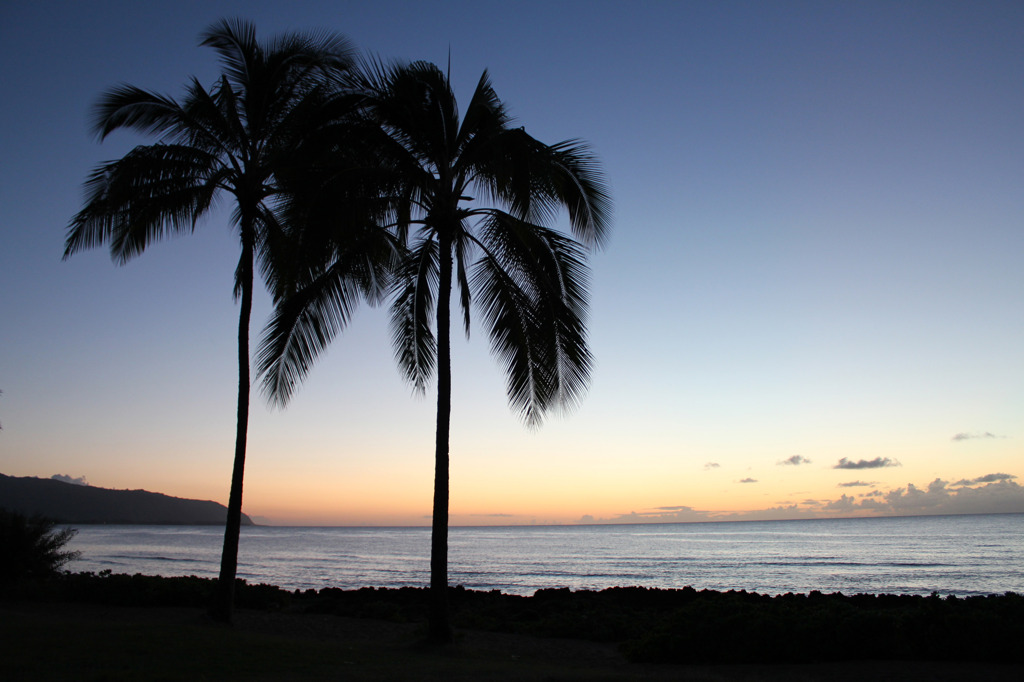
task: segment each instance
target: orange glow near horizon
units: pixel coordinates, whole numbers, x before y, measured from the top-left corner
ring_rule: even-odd
[[[807,457],[812,461],[788,466],[780,456],[760,457],[760,464],[750,465],[749,460],[719,456],[717,467],[701,455],[667,458],[660,452],[620,457],[592,450],[587,460],[575,451],[552,456],[539,447],[514,457],[512,448],[469,454],[453,451],[450,516],[451,525],[523,525],[615,521],[627,517],[647,519],[689,507],[678,520],[726,519],[795,506],[799,514],[821,509],[845,496],[857,502],[911,485],[923,490],[939,477],[949,484],[987,474],[958,455],[936,452],[898,449],[888,457],[901,465],[859,470],[836,470],[837,457]],[[274,525],[429,525],[433,479],[431,453],[395,454],[379,451],[372,457],[331,457],[317,451],[282,458],[256,447],[247,465],[243,510]],[[198,467],[174,468],[183,458],[162,458],[144,467],[125,457],[102,479],[89,478],[89,483],[100,487],[149,490],[179,497],[227,502],[228,458],[220,451],[206,459],[216,465],[200,477]],[[1010,440],[990,442],[986,469],[1017,476],[1019,458]],[[832,507],[827,515],[867,516],[882,513],[861,507],[847,512]],[[860,459],[850,447],[832,451],[855,461]],[[12,470],[8,475],[40,475],[34,471]],[[64,472],[76,477],[85,471]]]
[[[663,445],[617,457],[603,442],[587,451],[561,440],[556,426],[551,444],[544,434],[529,434],[523,439],[530,447],[507,445],[490,449],[462,447],[452,452],[450,523],[458,526],[556,524],[639,520],[696,521],[747,518],[791,518],[812,515],[868,516],[897,513],[920,513],[916,510],[887,510],[863,505],[895,491],[925,490],[938,479],[953,487],[959,482],[995,473],[1009,476],[1009,486],[1021,472],[1012,439],[985,440],[985,470],[961,454],[965,446],[953,442],[944,449],[895,448],[885,455],[859,456],[858,444],[832,449],[830,456],[813,455],[787,465],[784,448],[754,458],[723,452],[711,456],[691,453],[669,458]],[[273,525],[318,525],[429,526],[433,479],[431,447],[396,453],[379,444],[371,454],[338,452],[309,443],[310,450],[285,456],[270,451],[257,439],[247,465],[243,511]],[[215,448],[192,451],[189,457],[160,456],[147,460],[107,451],[109,463],[102,478],[86,476],[90,485],[119,489],[143,489],[180,497],[226,503],[230,448],[219,442]],[[855,462],[878,457],[900,463],[880,468],[837,469],[835,463],[844,457]],[[37,462],[4,472],[9,475],[43,475]],[[59,472],[75,477],[88,473],[93,467]]]

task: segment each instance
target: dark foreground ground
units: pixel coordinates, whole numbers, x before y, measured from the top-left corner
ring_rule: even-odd
[[[509,680],[688,680],[706,682],[831,680],[837,682],[924,680],[986,680],[1016,682],[1024,678],[1024,665],[921,661],[860,661],[796,664],[630,664],[613,644],[462,630],[455,645],[439,652],[420,645],[420,625],[326,615],[277,613],[241,610],[233,628],[212,624],[196,608],[145,608],[36,603],[0,606],[0,679],[11,681],[64,680]]]
[[[922,598],[890,602],[882,612],[891,622],[887,628],[873,606],[857,609],[841,595],[799,596],[789,601],[759,595],[625,589],[592,593],[545,591],[530,598],[455,590],[452,601],[457,629],[456,644],[439,650],[422,645],[421,590],[366,590],[292,594],[266,586],[244,586],[234,627],[209,622],[202,607],[210,581],[120,576],[77,578],[0,598],[0,680],[698,680],[702,681],[865,680],[1022,680],[1024,672],[1020,642],[1020,597],[1012,595],[975,601]],[[962,648],[930,649],[932,656],[893,656],[893,643],[886,650],[876,632],[856,630],[866,625],[882,628],[884,635],[915,643],[926,640],[905,635],[905,627],[925,628],[923,635],[941,639],[949,628],[959,629],[962,646],[978,642],[978,629],[1002,632],[1014,646],[993,658]],[[836,646],[824,648],[789,618],[806,618]],[[792,641],[785,652],[771,654],[764,642]],[[717,647],[696,633],[702,628],[720,641]],[[776,610],[782,614],[773,626],[769,619]],[[821,611],[839,623],[829,625]]]

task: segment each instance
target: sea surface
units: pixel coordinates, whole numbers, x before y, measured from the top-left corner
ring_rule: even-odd
[[[542,588],[600,589],[616,586],[742,590],[771,594],[820,592],[961,595],[1024,593],[1024,514],[640,525],[461,527],[449,529],[449,583],[467,588],[528,595]],[[319,527],[257,527],[242,527],[238,576],[252,583],[270,583],[287,589],[425,586],[429,583],[430,528]],[[80,526],[69,548],[81,551],[81,558],[68,565],[68,570],[173,576],[189,575],[216,577],[224,531],[218,527],[170,526]]]

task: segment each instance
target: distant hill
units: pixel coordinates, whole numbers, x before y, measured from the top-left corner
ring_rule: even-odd
[[[222,525],[226,522],[227,507],[215,502],[185,499],[142,490],[116,490],[84,485],[77,485],[56,480],[27,477],[13,477],[0,474],[0,507],[27,515],[40,514],[61,523],[76,524],[208,525]],[[254,525],[249,516],[242,514],[242,525]]]

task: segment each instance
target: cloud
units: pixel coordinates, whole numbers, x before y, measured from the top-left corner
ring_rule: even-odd
[[[847,512],[854,511],[858,505],[854,497],[844,494],[837,500],[829,501],[822,506],[823,510],[830,511]]]
[[[777,463],[779,465],[789,465],[798,466],[802,464],[808,464],[812,461],[801,455],[794,455],[790,457]]]
[[[993,513],[1024,513],[1024,487],[1008,479],[999,479],[977,487],[967,487],[951,488],[946,481],[936,478],[923,489],[909,482],[907,486],[876,494],[872,497],[866,496],[858,502],[851,503],[852,499],[845,495],[826,506],[830,509],[852,512],[870,512],[874,515],[927,515]],[[974,481],[990,478],[985,475]]]
[[[822,515],[794,503],[787,505],[779,505],[761,510],[725,513],[718,514],[711,520],[720,521],[750,521],[773,520],[788,520],[804,518],[816,518]]]
[[[708,521],[712,519],[712,512],[694,510],[691,506],[675,506],[661,507],[651,511],[638,512],[632,511],[627,514],[621,514],[608,519],[599,519],[589,514],[582,517],[579,523],[590,524],[606,524],[673,523]]]
[[[909,483],[906,489],[900,488],[886,494],[884,500],[892,511],[899,514],[922,514],[1018,513],[1024,512],[1024,488],[1012,481],[1002,480],[977,487],[964,487],[953,490],[949,489],[946,482],[936,478],[924,491]]]
[[[51,476],[51,479],[76,485],[85,486],[89,485],[85,477],[83,476],[75,478],[64,474],[58,474]]]
[[[660,507],[649,511],[621,514],[611,518],[597,519],[590,515],[585,516],[578,522],[612,524],[804,519],[809,518],[827,518],[1004,513],[1024,513],[1024,487],[1010,479],[1017,477],[1006,474],[991,474],[973,479],[975,486],[958,487],[938,478],[922,488],[910,483],[906,486],[886,491],[874,490],[854,496],[843,494],[836,500],[806,499],[799,503],[783,502],[770,508],[739,511],[707,511],[681,505]]]
[[[982,483],[991,483],[1001,481],[1009,481],[1017,478],[1017,476],[1003,473],[992,473],[973,479],[962,479],[951,485],[959,487],[964,486],[970,486]]]
[[[852,495],[844,493],[834,500],[806,498],[799,502],[784,500],[769,508],[746,510],[703,510],[684,505],[667,505],[639,512],[633,511],[608,518],[582,517],[578,523],[616,524],[675,523],[719,521],[746,521],[833,518],[974,514],[1024,513],[1024,487],[1016,482],[1017,475],[999,472],[986,474],[952,483],[937,477],[922,488],[912,483],[893,489],[874,489]],[[899,462],[888,458],[878,457],[872,460],[852,461],[844,457],[834,468],[863,469],[900,466]],[[879,486],[879,482],[855,480],[837,484],[841,488]],[[738,483],[757,483],[757,479],[745,478]]]
[[[704,466],[705,471],[706,470],[715,469],[720,467],[720,464],[715,462],[707,462]]]
[[[899,462],[889,458],[877,457],[871,460],[859,460],[855,462],[845,457],[840,459],[838,463],[832,467],[835,469],[851,469],[855,470],[894,467],[901,466]]]
[[[992,439],[1003,438],[990,432],[978,433],[972,433],[962,432],[954,435],[951,440],[956,441],[963,441],[977,439]]]

